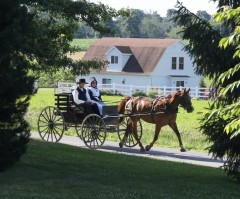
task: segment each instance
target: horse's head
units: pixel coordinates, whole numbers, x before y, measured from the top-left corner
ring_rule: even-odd
[[[190,87],[188,90],[184,89],[185,90],[181,91],[179,102],[180,105],[186,110],[187,110],[188,113],[190,113],[194,111],[194,109],[192,105],[191,98],[189,94],[190,90]]]

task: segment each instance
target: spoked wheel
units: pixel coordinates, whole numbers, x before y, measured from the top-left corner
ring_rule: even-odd
[[[79,138],[82,140],[82,126],[78,124],[76,124],[75,127],[76,132]]]
[[[83,120],[81,129],[82,135],[82,139],[86,146],[93,149],[96,149],[102,146],[105,141],[106,137],[106,131],[105,124],[102,118],[99,116],[95,114],[90,114]]]
[[[58,142],[61,138],[63,136],[65,124],[63,115],[58,108],[50,106],[44,108],[40,114],[38,120],[38,131],[42,139],[49,142]]]
[[[133,129],[129,129],[129,130],[130,131],[126,132],[128,126],[130,122],[130,119],[128,118],[124,118],[123,122],[118,126],[118,135],[120,142],[124,139],[124,146],[129,147],[133,147],[137,145],[138,143],[133,134]],[[142,135],[142,125],[140,119],[137,123],[137,132],[139,140],[141,139]]]

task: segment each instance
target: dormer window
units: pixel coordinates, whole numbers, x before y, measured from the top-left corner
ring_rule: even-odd
[[[111,56],[111,64],[118,64],[118,56]]]

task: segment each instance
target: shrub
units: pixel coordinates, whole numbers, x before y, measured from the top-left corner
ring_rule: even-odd
[[[142,96],[147,96],[145,92],[142,90],[140,90],[136,89],[133,93],[132,95],[133,97]]]
[[[113,90],[101,90],[101,95],[114,96],[118,95],[119,96],[123,96],[120,92],[116,91],[115,90],[115,94]]]
[[[203,118],[201,124],[200,128],[207,137],[207,140],[212,144],[208,147],[209,153],[212,153],[213,157],[216,158],[225,158],[224,164],[223,167],[225,171],[228,175],[233,177],[240,181],[240,149],[239,145],[240,141],[240,135],[239,135],[232,137],[231,134],[226,134],[224,131],[225,126],[233,119],[231,118],[224,118],[219,116],[217,117],[212,117],[212,119],[206,120],[206,118]]]
[[[30,132],[22,133],[17,133],[13,130],[5,129],[0,129],[0,172],[2,172],[6,170],[7,168],[12,167],[15,163],[17,161],[20,159],[21,155],[25,153],[27,148],[27,144],[29,141]]]
[[[150,91],[148,95],[150,98],[154,99],[158,96],[158,92],[156,91]]]

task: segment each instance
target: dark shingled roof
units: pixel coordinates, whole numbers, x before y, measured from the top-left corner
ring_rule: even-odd
[[[132,54],[131,48],[128,46],[115,46],[121,53],[126,54]]]
[[[103,38],[98,40],[92,45],[90,47],[82,59],[86,60],[90,60],[94,59],[107,60],[106,53],[108,50],[114,46],[121,52],[127,54],[132,54],[123,69],[123,72],[136,73],[150,73],[154,70],[163,54],[168,47],[173,44],[179,40],[173,39],[154,39],[132,38]],[[106,67],[100,72],[102,73],[106,73]]]

